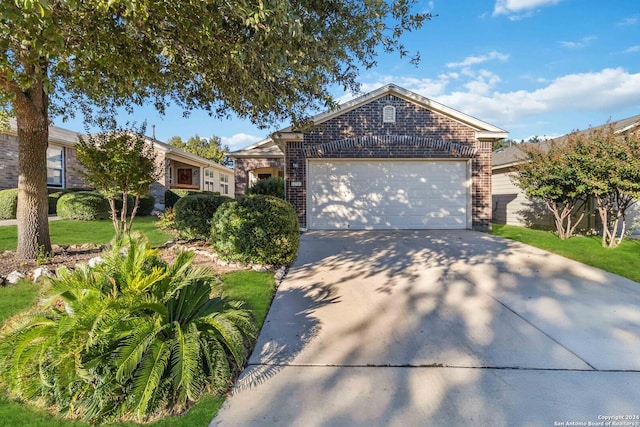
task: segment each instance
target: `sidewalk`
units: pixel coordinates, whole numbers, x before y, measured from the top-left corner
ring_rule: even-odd
[[[0,220],[0,226],[4,226],[17,225],[17,220],[15,219],[8,219],[6,220]],[[54,221],[60,220],[61,218],[56,215],[49,215],[49,222]]]

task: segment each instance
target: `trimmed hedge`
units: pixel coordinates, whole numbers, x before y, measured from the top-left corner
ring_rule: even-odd
[[[16,217],[17,206],[18,190],[17,188],[13,189],[8,189],[0,191],[0,219],[15,219]]]
[[[261,180],[257,182],[251,187],[247,189],[246,194],[248,195],[255,194],[259,194],[272,196],[284,199],[284,179],[281,177],[272,177],[270,178]]]
[[[227,260],[272,265],[288,265],[295,259],[299,245],[299,223],[293,206],[284,200],[272,196],[256,195],[250,195],[238,200],[221,205],[211,220],[211,242],[218,255]]]
[[[175,227],[181,237],[189,239],[208,239],[211,228],[211,219],[220,206],[225,203],[232,201],[231,197],[213,194],[200,194],[189,195],[178,200],[174,206],[173,211],[175,215]]]
[[[135,216],[146,216],[150,215],[154,208],[155,204],[155,199],[151,194],[140,198],[138,210]],[[128,195],[127,204],[127,215],[131,215],[135,201],[135,196]],[[122,200],[121,195],[116,198],[116,207],[119,212],[122,208]]]
[[[57,215],[64,219],[87,220],[85,221],[100,219],[109,218],[110,209],[107,201],[100,193],[89,191],[81,191],[77,192],[71,192],[61,195],[57,204]]]
[[[173,208],[177,201],[186,196],[191,195],[204,194],[215,195],[219,195],[219,192],[214,192],[199,190],[177,189],[172,189],[165,191],[165,208]]]

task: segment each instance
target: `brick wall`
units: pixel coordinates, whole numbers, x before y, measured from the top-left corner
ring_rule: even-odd
[[[283,168],[284,159],[280,158],[235,158],[234,161],[235,198],[238,198],[244,196],[248,183],[249,177],[248,172],[260,168]]]
[[[0,189],[17,188],[18,184],[18,136],[5,133],[0,133]],[[87,188],[88,184],[77,171],[83,169],[77,158],[75,148],[65,147],[64,150],[65,167],[64,174],[65,188]],[[52,146],[57,145],[52,143]]]
[[[16,188],[18,183],[18,140],[17,136],[4,133],[0,133],[0,189]]]
[[[90,188],[89,184],[85,181],[79,171],[85,170],[79,162],[77,158],[77,154],[75,148],[65,147],[64,151],[65,165],[65,188]]]
[[[467,125],[389,94],[331,119],[304,133],[303,142],[288,142],[286,158],[287,166],[287,199],[294,205],[302,228],[306,228],[306,159],[310,157],[323,158],[472,158],[472,223],[474,229],[489,229],[491,222],[491,145],[489,141],[478,142],[475,138],[475,130]],[[395,123],[383,123],[383,108],[390,105],[396,108]],[[294,159],[298,161],[299,168],[297,177],[292,167]],[[445,150],[437,141],[451,142]],[[302,182],[302,186],[296,188],[290,184],[295,181]],[[355,137],[356,142],[344,141]],[[326,148],[313,150],[313,146]],[[363,138],[368,136],[377,138]]]

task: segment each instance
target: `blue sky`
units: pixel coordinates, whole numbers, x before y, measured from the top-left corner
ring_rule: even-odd
[[[439,15],[415,32],[406,34],[402,40],[410,52],[419,51],[422,59],[417,68],[396,55],[382,55],[375,69],[361,71],[359,80],[365,93],[391,82],[507,130],[512,138],[518,140],[536,136],[554,137],[579,129],[640,114],[640,0],[610,0],[606,2],[591,0],[435,0],[422,2],[418,7]],[[170,109],[163,118],[151,107],[138,109],[133,117],[121,116],[121,120],[147,121],[149,134],[154,124],[157,138],[165,141],[176,134],[185,139],[196,134],[203,136],[217,135],[234,150],[266,137],[271,132],[290,125],[286,122],[275,128],[259,129],[247,121],[233,119],[221,121],[210,117],[204,112],[194,112],[185,119],[180,109]],[[81,118],[65,123],[56,120],[55,125],[82,132],[83,128]],[[337,90],[333,95],[343,102],[354,96]]]

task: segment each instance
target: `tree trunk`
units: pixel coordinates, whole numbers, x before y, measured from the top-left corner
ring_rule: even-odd
[[[19,145],[19,155],[18,164],[19,170],[17,216],[18,229],[17,258],[22,259],[35,259],[38,253],[42,251],[51,252],[51,246],[48,222],[47,166],[46,155],[48,140],[48,97],[41,84],[35,84],[30,88],[24,91],[21,96],[17,96],[13,104],[17,122]]]

